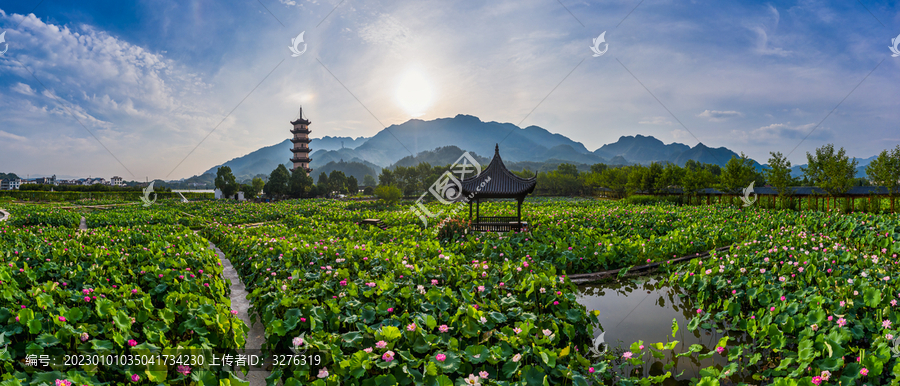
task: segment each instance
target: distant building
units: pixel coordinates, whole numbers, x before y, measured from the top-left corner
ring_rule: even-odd
[[[19,179],[3,179],[5,180],[0,180],[0,190],[18,190],[23,180]]]
[[[300,168],[306,171],[308,176],[312,170],[309,166],[311,160],[309,157],[311,150],[309,146],[310,140],[309,135],[311,132],[308,127],[311,121],[304,119],[301,107],[298,119],[290,123],[293,125],[291,132],[295,136],[290,141],[295,145],[291,150],[294,155],[290,160],[293,164],[291,171]]]
[[[221,190],[217,188],[214,191],[214,198],[216,199],[220,199],[225,198]],[[244,201],[245,199],[244,194],[242,191],[238,191],[235,196],[238,201]],[[230,198],[234,198],[232,197],[227,197]]]
[[[124,183],[123,178],[118,176],[113,176],[110,181],[110,185],[117,186],[122,186]]]

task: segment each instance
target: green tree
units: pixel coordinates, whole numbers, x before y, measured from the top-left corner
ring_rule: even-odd
[[[262,192],[265,185],[265,181],[262,178],[258,177],[254,177],[251,182],[251,184],[253,191],[253,197],[255,197],[260,193]]]
[[[602,174],[601,181],[602,186],[613,191],[614,197],[622,198],[626,197],[628,178],[628,173],[625,167],[615,167],[606,169]]]
[[[576,166],[572,164],[566,163],[562,163],[557,166],[557,173],[570,176],[577,177],[579,173]]]
[[[237,192],[240,187],[237,182],[235,177],[232,173],[231,168],[227,166],[222,166],[217,169],[217,175],[215,179],[215,187],[220,190],[225,198],[232,198]]]
[[[601,173],[607,169],[609,167],[605,164],[601,163],[599,163],[591,165],[590,169],[591,173]]]
[[[894,212],[894,202],[896,197],[900,191],[900,145],[890,151],[890,153],[886,150],[882,151],[866,168],[866,173],[869,179],[874,185],[879,186],[886,187],[890,196],[890,202],[891,211]]]
[[[396,178],[393,171],[391,169],[383,168],[379,176],[379,181],[378,185],[383,186],[390,186],[396,184]]]
[[[766,179],[769,184],[778,192],[779,196],[783,197],[789,194],[791,190],[790,187],[796,185],[796,179],[791,176],[791,162],[779,152],[770,152],[771,157],[769,158],[768,163],[770,169],[765,171]]]
[[[753,165],[753,161],[742,152],[740,157],[733,157],[726,163],[725,167],[720,176],[720,182],[718,187],[727,193],[734,194],[739,193],[752,182],[755,182],[757,176]]]
[[[392,186],[380,186],[374,190],[375,196],[388,204],[392,205],[398,201],[401,197],[402,193],[398,187]]]
[[[292,198],[300,198],[308,196],[313,186],[313,181],[312,177],[308,176],[306,171],[301,168],[297,168],[292,171],[289,186],[289,193]]]
[[[836,152],[832,144],[828,144],[816,149],[814,154],[807,153],[808,166],[802,169],[808,180],[816,186],[822,189],[835,200],[835,196],[846,192],[852,186],[856,171],[856,167],[858,163],[855,158],[851,159],[845,154],[845,150],[841,148]]]
[[[329,176],[324,172],[319,175],[318,180],[316,184],[317,190],[319,195],[326,197],[330,197],[331,195]]]
[[[353,176],[352,175],[347,178],[347,182],[346,184],[348,192],[351,195],[355,195],[359,193],[359,189],[357,179]]]
[[[345,174],[341,171],[337,170],[333,170],[328,176],[328,185],[330,190],[340,193],[347,193],[347,178]]]
[[[373,187],[377,185],[377,183],[375,179],[372,175],[366,174],[363,179],[363,181],[362,185],[365,186],[369,187]]]
[[[667,163],[663,169],[659,178],[655,182],[657,192],[658,191],[665,192],[680,186],[686,170],[673,163]]]
[[[264,186],[264,191],[266,195],[275,198],[279,198],[285,195],[289,192],[289,186],[290,174],[287,168],[281,163],[270,175],[268,182]]]
[[[684,194],[688,196],[695,196],[700,190],[712,186],[715,182],[715,177],[709,169],[702,167],[692,169],[688,169],[683,176],[681,184]]]
[[[626,186],[626,189],[629,195],[644,190],[643,182],[645,174],[648,173],[648,168],[640,165],[635,165],[628,168],[628,174]]]

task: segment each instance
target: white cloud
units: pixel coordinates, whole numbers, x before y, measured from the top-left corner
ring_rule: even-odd
[[[4,138],[12,140],[21,141],[23,142],[27,141],[27,138],[10,133],[6,132],[7,131],[0,130],[0,138]]]
[[[736,111],[724,111],[710,110],[706,110],[697,115],[697,117],[707,118],[711,121],[716,122],[720,122],[726,120],[730,118],[738,117],[742,117],[745,115],[743,113]]]
[[[670,125],[674,124],[665,117],[661,116],[655,116],[657,117],[645,118],[637,123],[639,123],[639,124],[662,125]]]
[[[832,130],[821,126],[811,132],[816,124],[810,123],[799,125],[794,125],[790,122],[785,123],[778,123],[772,124],[748,131],[740,130],[731,130],[732,135],[744,142],[750,142],[764,144],[780,144],[783,140],[795,141],[799,141],[805,138],[815,140],[828,140],[832,138],[834,134]]]
[[[35,95],[35,91],[28,85],[20,82],[16,83],[12,88],[11,86],[12,91],[14,91],[24,95],[33,96]]]

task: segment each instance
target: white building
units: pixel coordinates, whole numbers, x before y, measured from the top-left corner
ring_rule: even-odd
[[[216,188],[214,191],[214,198],[216,199],[220,199],[225,198],[223,195],[222,191],[220,189]],[[237,200],[240,201],[244,201],[245,199],[244,194],[242,191],[238,191],[236,195],[237,195]]]
[[[5,180],[0,180],[0,190],[18,190],[23,180],[19,179],[3,179]]]
[[[110,185],[117,186],[122,186],[123,184],[123,178],[118,176],[113,176],[110,181]]]

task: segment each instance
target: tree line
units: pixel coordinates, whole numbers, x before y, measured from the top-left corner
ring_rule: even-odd
[[[359,183],[355,176],[346,176],[342,171],[334,170],[328,174],[323,173],[319,175],[318,181],[314,183],[313,178],[307,175],[306,171],[300,168],[290,171],[282,164],[271,172],[266,180],[260,177],[255,177],[248,183],[238,183],[230,168],[226,166],[218,167],[214,186],[221,191],[224,197],[233,197],[240,191],[244,193],[245,198],[253,198],[261,193],[265,193],[267,197],[276,199],[293,198],[331,197],[338,194],[347,194],[354,195],[359,192]],[[372,190],[376,184],[373,176],[367,174],[364,178],[364,184],[369,187],[368,193],[372,195]]]
[[[678,191],[689,196],[695,196],[704,188],[715,188],[727,194],[738,194],[752,182],[757,186],[771,185],[781,196],[789,195],[793,186],[817,186],[833,197],[847,192],[852,186],[884,186],[893,195],[897,195],[900,182],[900,146],[892,150],[882,151],[866,168],[867,178],[858,178],[855,173],[859,162],[847,156],[844,148],[836,149],[831,143],[806,154],[807,166],[801,168],[803,175],[797,178],[791,175],[792,164],[781,152],[769,152],[768,169],[758,170],[753,161],[743,153],[738,157],[733,157],[723,166],[690,160],[683,166],[670,163],[652,163],[648,165],[613,166],[600,163],[592,165],[589,172],[579,172],[575,165],[566,163],[558,165],[556,170],[537,173],[536,195],[564,196],[593,195],[602,191],[619,199],[637,193],[653,195]],[[399,189],[405,197],[416,196],[427,190],[450,166],[432,166],[426,162],[413,166],[398,166],[393,169],[384,168],[379,176],[379,186],[393,186]],[[512,172],[527,179],[536,173],[528,169]]]

